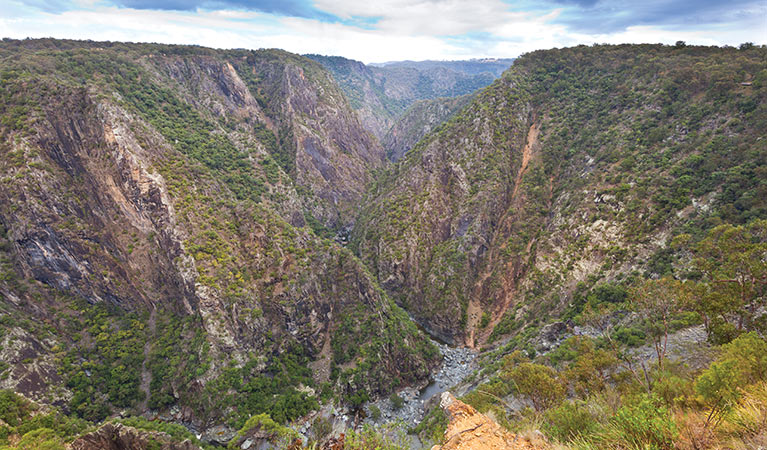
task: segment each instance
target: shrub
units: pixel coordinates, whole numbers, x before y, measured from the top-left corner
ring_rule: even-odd
[[[374,404],[370,404],[369,409],[370,415],[373,420],[379,420],[381,417],[381,413],[380,408]]]
[[[545,434],[549,435],[562,442],[565,442],[581,436],[587,436],[593,432],[597,427],[597,422],[587,409],[586,405],[581,402],[567,401],[557,407],[546,412],[545,416],[546,420],[544,427]]]
[[[346,437],[343,448],[346,450],[404,450],[410,448],[409,441],[403,430],[396,425],[385,427],[380,431],[373,428],[366,424],[361,431],[352,431]]]
[[[262,431],[269,435],[269,439],[280,448],[287,447],[288,444],[299,437],[295,431],[289,428],[280,425],[270,418],[268,414],[259,414],[251,417],[247,420],[241,429],[237,432],[237,436],[230,441],[227,448],[232,449],[239,448],[238,441],[254,429]]]
[[[392,393],[389,399],[391,401],[392,405],[395,410],[398,410],[403,407],[404,403],[404,400],[396,393]]]
[[[635,405],[623,405],[610,422],[594,438],[599,448],[655,449],[661,450],[674,448],[674,442],[678,433],[676,425],[666,408],[658,405],[658,401],[644,394]]]
[[[561,401],[565,394],[564,386],[557,379],[555,371],[549,367],[538,364],[530,363],[522,363],[510,370],[507,375],[513,383],[519,393],[529,399],[533,404],[536,410],[540,411],[550,407]]]
[[[723,351],[722,359],[731,359],[737,361],[737,365],[745,382],[750,384],[767,379],[767,341],[760,338],[755,332],[751,332],[740,336],[729,343],[723,346]]]

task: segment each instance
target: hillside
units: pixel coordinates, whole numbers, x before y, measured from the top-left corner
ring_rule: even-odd
[[[281,423],[304,415],[332,396],[354,404],[407,384],[424,382],[440,354],[392,302],[353,254],[329,239],[331,227],[348,223],[372,171],[384,163],[382,148],[361,126],[332,78],[316,62],[281,51],[217,51],[196,47],[57,41],[5,41],[1,44],[0,205],[0,386],[61,407],[85,419],[100,420],[116,411],[162,413],[202,431],[219,423],[239,427],[251,414],[268,413]]]
[[[440,68],[448,69],[470,75],[477,75],[485,73],[491,73],[494,77],[498,77],[512,65],[514,58],[486,58],[482,59],[458,60],[450,60],[440,61],[436,60],[414,61],[394,61],[382,63],[374,63],[369,65],[376,67],[384,67],[388,68],[403,67],[415,68],[421,71]]]
[[[383,137],[382,144],[387,154],[388,159],[395,162],[416,145],[421,139],[446,121],[471,101],[472,96],[468,94],[459,97],[441,98],[417,101],[404,112],[400,116]]]
[[[501,61],[392,63],[378,68],[340,57],[300,56],[280,50],[216,50],[202,47],[81,41],[4,39],[0,44],[0,449],[136,448],[275,448],[297,450],[400,450],[408,448],[747,449],[767,446],[767,96],[767,48],[744,43],[740,48],[675,45],[597,45],[529,52],[494,80]]]
[[[669,247],[674,236],[687,232],[699,240],[705,230],[723,222],[740,224],[765,215],[765,91],[764,50],[647,46],[599,46],[535,52],[519,58],[503,77],[478,94],[466,109],[420,143],[373,184],[353,233],[352,244],[389,294],[430,331],[445,340],[475,346],[526,327],[540,326],[556,317],[568,318],[597,285],[627,282],[634,273],[665,274],[682,270],[683,256]]]
[[[363,125],[383,142],[388,131],[405,111],[417,101],[434,99],[442,97],[456,97],[471,93],[490,84],[499,74],[497,68],[498,64],[505,64],[505,69],[511,64],[511,60],[497,60],[492,63],[483,64],[470,61],[456,61],[447,63],[429,62],[414,63],[410,62],[392,63],[380,66],[368,65],[342,57],[314,55],[306,55],[328,69],[349,99],[352,107],[358,114]],[[486,67],[481,72],[477,67]],[[386,149],[391,154],[393,149]]]

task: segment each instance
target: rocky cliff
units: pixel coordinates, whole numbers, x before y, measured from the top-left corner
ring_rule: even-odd
[[[224,422],[236,426],[253,413],[268,412],[283,422],[315,408],[321,392],[359,402],[407,383],[421,383],[440,356],[350,251],[327,239],[329,228],[348,223],[371,171],[383,163],[383,150],[363,128],[328,74],[315,62],[279,51],[216,51],[202,48],[42,40],[2,42],[0,157],[0,239],[0,343],[2,385],[98,421],[118,408],[136,413],[152,411],[201,429]]]
[[[475,346],[540,323],[541,318],[577,312],[593,288],[618,283],[633,272],[660,275],[676,269],[673,262],[685,256],[668,247],[673,236],[688,231],[697,233],[721,222],[741,223],[765,214],[763,177],[765,164],[765,94],[764,49],[648,46],[589,46],[536,52],[520,57],[503,77],[479,93],[470,104],[437,131],[430,134],[373,184],[353,234],[352,244],[386,290],[424,326],[447,341]]]
[[[490,84],[500,73],[497,68],[502,65],[506,68],[511,64],[511,60],[495,60],[487,63],[468,61],[438,62],[401,62],[382,65],[366,65],[360,62],[340,57],[332,57],[316,55],[306,55],[328,69],[346,94],[365,127],[383,141],[389,130],[403,113],[416,101],[434,99],[442,97],[457,97],[471,93]]]
[[[444,444],[434,446],[431,450],[543,450],[549,448],[542,436],[536,436],[535,440],[514,434],[503,428],[494,421],[470,406],[458,400],[449,392],[444,392],[441,397],[440,406],[444,411],[449,421],[444,435]]]
[[[416,102],[411,106],[400,116],[386,133],[382,140],[382,144],[389,159],[395,162],[404,156],[406,152],[413,148],[418,141],[450,118],[470,102],[472,96],[469,94],[458,97],[450,98],[441,98],[430,100],[424,100]]]
[[[149,449],[168,450],[201,450],[197,446],[188,441],[174,442],[171,437],[164,433],[150,432],[124,426],[118,423],[117,424],[107,423],[94,432],[85,434],[71,443],[71,450],[145,450]]]

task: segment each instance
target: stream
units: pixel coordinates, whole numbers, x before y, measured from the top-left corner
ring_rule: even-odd
[[[416,426],[423,418],[431,401],[436,396],[458,384],[472,374],[478,368],[476,351],[466,348],[454,348],[436,341],[432,340],[433,344],[437,346],[443,357],[443,363],[432,373],[428,384],[421,389],[407,388],[401,390],[397,393],[403,400],[402,408],[396,409],[388,398],[369,403],[366,408],[368,415],[364,422],[377,425],[382,425],[394,422],[402,422],[408,427]],[[381,411],[379,419],[374,419],[370,413],[372,404]]]

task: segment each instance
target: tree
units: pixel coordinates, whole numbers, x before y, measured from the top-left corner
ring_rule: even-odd
[[[552,368],[542,365],[528,362],[520,364],[512,369],[503,376],[504,380],[513,382],[516,388],[518,393],[526,397],[532,402],[534,407],[537,411],[541,411],[555,405],[563,399],[565,394],[564,388],[557,378],[556,372]]]
[[[703,316],[709,335],[717,333],[716,325],[731,323],[739,332],[753,327],[755,314],[760,306],[766,306],[767,276],[767,220],[757,220],[746,226],[721,225],[711,230],[706,237],[696,246],[694,264],[705,275],[704,284],[698,292],[702,297],[697,309]]]
[[[741,397],[744,387],[767,379],[767,342],[755,333],[751,332],[740,336],[728,344],[724,345],[722,355],[701,374],[696,381],[695,390],[709,407],[710,411],[705,422],[705,427],[716,427],[732,406],[736,404]]]
[[[658,360],[658,367],[662,371],[666,354],[669,330],[669,325],[674,315],[680,311],[681,305],[688,303],[687,299],[689,291],[683,283],[668,277],[657,280],[648,280],[642,283],[632,290],[632,302],[636,310],[644,320],[649,329],[649,333],[653,340]]]
[[[564,373],[564,378],[569,381],[576,393],[586,398],[589,394],[602,391],[607,384],[610,378],[610,373],[618,361],[611,352],[603,349],[597,349],[592,340],[587,337],[574,337],[569,340],[568,345],[578,354]]]

